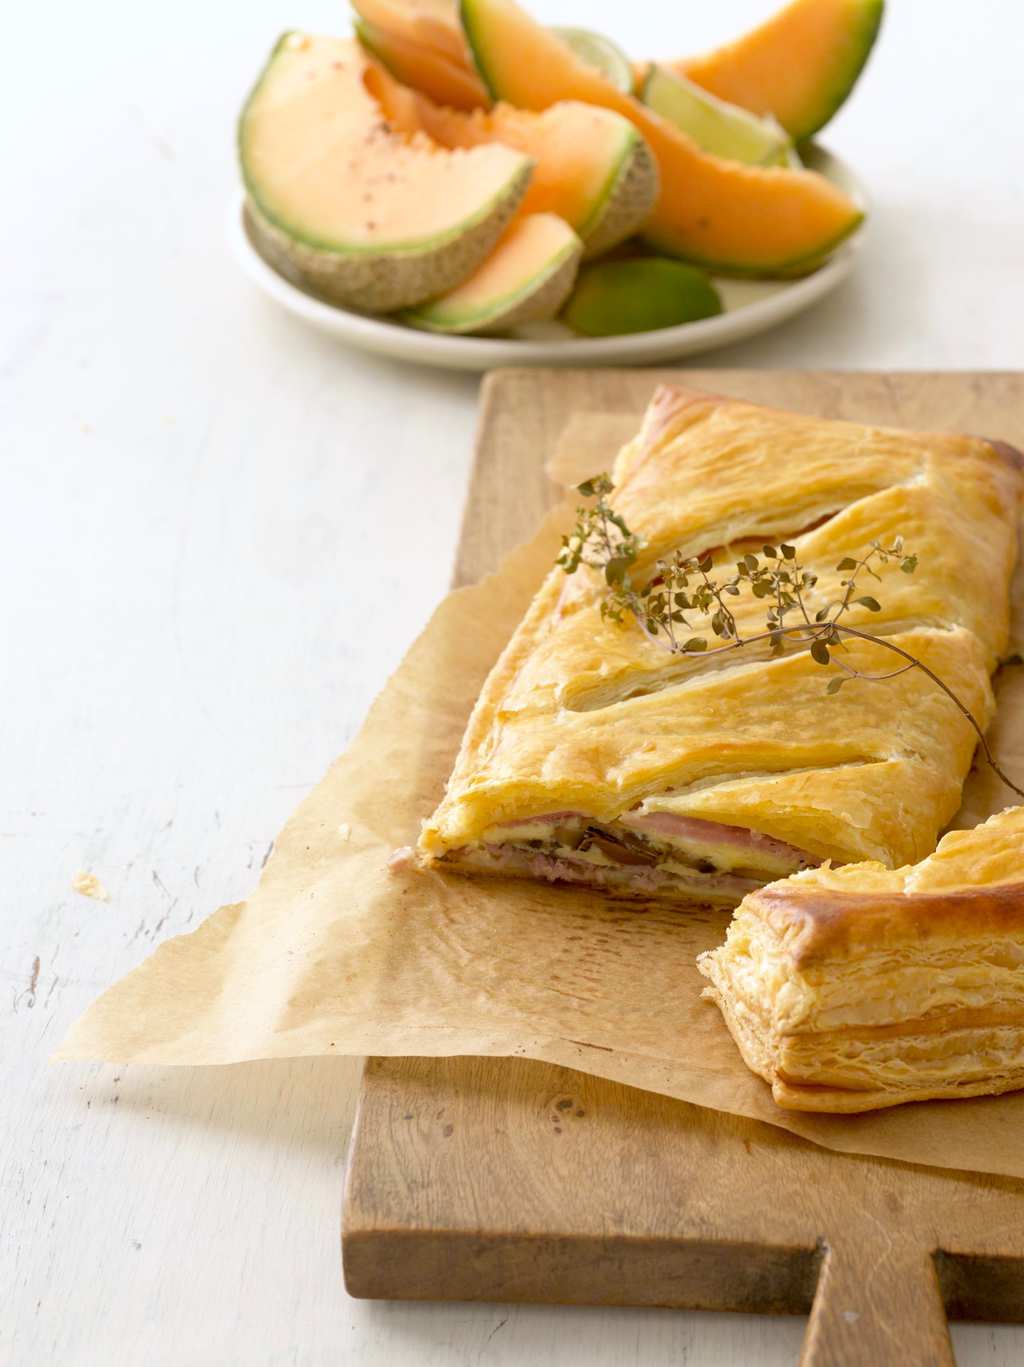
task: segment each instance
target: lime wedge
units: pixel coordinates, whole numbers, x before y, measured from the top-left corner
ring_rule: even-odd
[[[703,150],[720,157],[750,164],[788,166],[799,165],[799,161],[794,162],[792,141],[778,122],[770,116],[758,117],[713,95],[687,79],[658,65],[651,65],[639,94],[644,104],[688,134]]]
[[[600,337],[659,330],[710,317],[723,312],[721,298],[706,274],[698,268],[674,259],[652,256],[599,262],[582,270],[562,318],[573,330],[585,336]]]
[[[613,42],[603,35],[586,29],[571,27],[553,27],[553,31],[569,46],[580,60],[597,69],[618,89],[626,93],[632,93],[634,80],[632,65],[624,52]]]

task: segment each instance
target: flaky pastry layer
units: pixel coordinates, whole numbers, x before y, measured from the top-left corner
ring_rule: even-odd
[[[749,894],[737,909],[723,945],[701,956],[697,964],[711,984],[704,994],[717,1003],[747,1065],[770,1083],[777,1104],[792,1109],[856,1112],[922,1099],[998,1093],[1024,1086],[1024,808],[1015,806],[973,830],[948,833],[933,854],[916,865],[894,870],[872,863],[808,870]]]

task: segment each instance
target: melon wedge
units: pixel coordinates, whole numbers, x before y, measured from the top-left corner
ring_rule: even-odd
[[[458,10],[458,0],[352,0],[352,7],[361,19],[379,31],[387,33],[421,49],[436,51],[472,70],[472,63],[461,29]]]
[[[264,256],[285,274],[337,302],[372,311],[391,311],[442,293],[472,272],[486,257],[515,212],[528,184],[533,163],[519,151],[496,144],[455,151],[439,147],[421,134],[407,138],[389,128],[365,81],[372,64],[356,41],[289,33],[279,41],[243,110],[239,127],[239,153],[253,235]]]
[[[721,273],[768,276],[794,274],[814,268],[857,227],[863,217],[861,209],[839,189],[817,173],[785,167],[756,167],[725,160],[704,152],[672,124],[616,88],[576,57],[563,41],[536,22],[513,0],[461,0],[461,20],[480,75],[494,97],[528,109],[542,110],[562,99],[581,100],[623,113],[642,132],[658,163],[661,176],[660,196],[645,229],[645,237],[662,251],[692,260]]]
[[[443,295],[401,315],[410,325],[437,332],[457,334],[503,332],[523,323],[551,319],[558,313],[573,288],[583,243],[564,221],[550,212],[521,216],[509,227],[488,259],[466,280]]]
[[[518,213],[553,213],[564,219],[582,240],[586,257],[602,253],[636,233],[647,220],[658,195],[658,169],[639,131],[628,119],[612,111],[574,101],[560,102],[539,113],[499,103],[489,111],[462,112],[434,104],[422,95],[399,84],[378,68],[367,75],[367,83],[392,127],[408,135],[421,132],[443,147],[467,149],[497,142],[523,152],[534,161],[533,174]]]
[[[795,140],[807,138],[825,125],[848,97],[870,54],[882,20],[884,0],[795,0],[771,19],[734,42],[708,54],[670,64],[682,74],[715,95],[760,115],[773,114]]]
[[[491,101],[477,74],[460,22],[458,0],[351,0],[358,17],[354,26],[362,43],[400,81],[441,104],[463,110],[487,106]],[[584,61],[598,69],[622,91],[634,89],[634,67],[618,46],[601,34],[578,27],[555,27],[555,31]]]
[[[356,34],[362,44],[399,82],[417,89],[434,101],[458,110],[467,111],[490,104],[489,96],[474,68],[465,62],[456,62],[444,53],[415,44],[407,39],[359,19],[355,24]]]

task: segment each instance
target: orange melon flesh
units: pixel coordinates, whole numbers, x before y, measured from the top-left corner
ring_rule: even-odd
[[[490,97],[473,67],[465,60],[458,62],[441,52],[418,44],[404,37],[361,20],[355,24],[357,36],[367,50],[384,65],[397,80],[418,90],[440,104],[464,111],[486,106],[490,103]]]
[[[706,55],[681,60],[668,65],[715,95],[760,115],[772,114],[795,140],[806,138],[824,126],[848,96],[867,59],[880,26],[884,0],[794,0],[786,8],[738,40]]]
[[[365,81],[371,64],[354,41],[289,34],[279,45],[266,74],[247,104],[242,126],[242,160],[248,188],[266,217],[297,237],[337,249],[408,248],[457,232],[507,189],[527,160],[516,152],[496,145],[454,154],[423,137],[400,138],[389,130]]]
[[[582,247],[581,241],[563,220],[547,212],[516,218],[488,257],[470,276],[443,296],[404,313],[405,320],[421,327],[441,331],[466,333],[500,330],[522,322],[551,318],[556,314],[571,291]]]
[[[463,36],[459,19],[458,0],[352,0],[352,6],[361,19],[379,31],[390,35],[414,47],[436,52],[471,71],[472,63]]]
[[[525,13],[514,0],[462,0],[460,16],[480,74],[494,97],[527,109],[542,110],[561,100],[581,100],[625,114],[643,134],[658,163],[662,181],[659,199],[643,233],[660,249],[726,273],[757,275],[789,274],[815,266],[860,224],[862,212],[847,195],[815,172],[776,167],[764,168],[727,161],[701,151],[690,138],[576,58],[564,43]]]
[[[437,110],[439,117],[429,122],[426,131],[444,146],[472,147],[484,142],[498,142],[524,152],[535,160],[534,170],[519,212],[525,214],[550,212],[559,216],[585,238],[608,193],[609,181],[628,152],[635,134],[632,124],[626,124],[610,111],[577,102],[561,102],[538,114],[499,103],[492,111],[458,123],[448,110]]]
[[[393,128],[408,135],[419,131],[447,148],[471,148],[495,142],[525,153],[534,160],[534,170],[517,214],[521,215],[552,213],[563,219],[583,238],[597,221],[608,199],[610,182],[638,139],[634,125],[612,111],[574,101],[560,102],[539,113],[500,103],[488,111],[465,113],[435,104],[377,71],[368,76],[369,86]]]

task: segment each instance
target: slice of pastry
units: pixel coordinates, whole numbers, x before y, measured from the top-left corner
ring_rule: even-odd
[[[830,697],[827,672],[799,648],[773,660],[763,644],[718,657],[672,654],[629,618],[620,625],[601,616],[605,582],[584,566],[572,578],[553,568],[483,687],[442,802],[424,825],[417,849],[420,863],[467,872],[563,881],[633,895],[732,906],[760,884],[825,860],[876,859],[893,866],[923,857],[957,808],[976,737],[951,701],[917,669],[884,683],[854,682]],[[1009,448],[973,437],[912,433],[787,413],[664,386],[655,393],[639,434],[617,458],[611,503],[645,543],[632,572],[642,579],[666,553],[712,554],[723,565],[767,541],[788,541],[819,580],[807,599],[812,610],[841,595],[839,561],[901,536],[919,561],[915,574],[883,568],[879,613],[859,605],[843,620],[889,637],[936,670],[985,726],[993,712],[989,676],[1006,644],[1009,582],[1015,558],[1020,474]],[[850,642],[845,659],[861,670],[891,669],[893,656],[874,643]],[[764,604],[748,595],[733,600],[743,636],[764,628]]]
[[[914,866],[891,870],[875,862],[809,870],[748,895],[735,913],[724,944],[698,958],[699,969],[712,983],[703,993],[717,1003],[747,1065],[770,1083],[775,1101],[786,1109],[855,1113],[917,1100],[993,1094],[1024,1087],[1024,808],[1015,806],[972,830],[948,833],[933,854]]]

